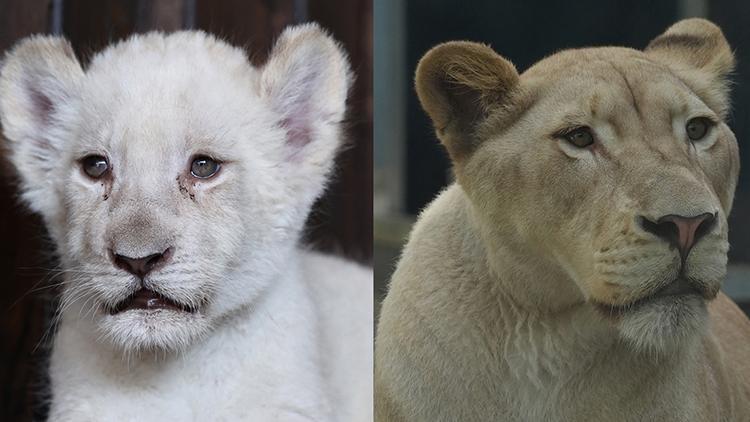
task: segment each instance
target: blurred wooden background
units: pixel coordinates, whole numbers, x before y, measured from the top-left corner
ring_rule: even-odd
[[[21,38],[36,33],[59,33],[71,40],[81,61],[85,61],[103,47],[132,33],[154,30],[202,29],[216,34],[236,45],[247,46],[252,62],[262,64],[276,37],[285,26],[306,21],[316,21],[329,30],[347,48],[357,79],[350,99],[348,133],[349,146],[340,155],[335,180],[325,197],[317,204],[308,223],[308,241],[319,249],[345,255],[366,263],[372,260],[372,4],[369,0],[0,0],[0,53]],[[54,305],[55,288],[48,288],[55,264],[40,219],[28,213],[19,204],[13,183],[14,175],[7,162],[0,160],[0,289],[0,384],[3,388],[0,403],[0,421],[26,421],[43,419],[46,409],[40,397],[45,385],[44,372],[49,343],[42,338]]]

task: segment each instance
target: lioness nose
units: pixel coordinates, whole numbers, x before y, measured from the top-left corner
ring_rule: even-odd
[[[142,278],[155,269],[162,266],[168,260],[171,255],[171,248],[169,248],[163,252],[150,255],[144,257],[136,258],[129,257],[112,252],[113,259],[116,266],[140,278]]]
[[[639,219],[643,229],[663,239],[668,242],[679,250],[683,259],[686,258],[692,247],[703,237],[711,231],[715,224],[716,214],[705,213],[692,217],[687,217],[673,214],[662,216],[655,222],[651,221],[644,217]]]

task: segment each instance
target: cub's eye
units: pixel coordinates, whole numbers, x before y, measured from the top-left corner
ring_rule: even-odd
[[[589,127],[580,127],[564,134],[563,137],[571,144],[579,148],[584,148],[589,146],[594,143],[594,137]]]
[[[710,119],[703,117],[696,117],[688,121],[686,125],[686,131],[688,136],[690,140],[695,141],[701,140],[705,137],[709,130],[714,124]]]
[[[83,158],[81,162],[82,168],[85,174],[92,178],[97,179],[101,177],[108,171],[109,167],[108,161],[104,156],[98,155],[90,155]]]
[[[215,175],[219,171],[220,167],[220,163],[211,158],[207,156],[198,156],[193,159],[191,166],[191,173],[194,177],[199,178],[209,178]]]

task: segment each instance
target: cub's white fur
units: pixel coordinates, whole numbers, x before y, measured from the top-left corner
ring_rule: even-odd
[[[22,41],[7,54],[0,75],[0,115],[14,165],[19,170],[22,197],[45,221],[66,274],[59,323],[50,364],[52,390],[51,421],[145,420],[362,421],[371,419],[371,270],[342,260],[310,252],[297,245],[310,205],[322,192],[340,143],[341,127],[351,75],[343,50],[314,24],[286,29],[262,68],[252,67],[243,52],[201,32],[138,35],[98,53],[85,70],[79,65],[67,41],[61,38],[36,36]],[[140,288],[148,288],[194,311],[137,309],[113,314],[113,308]],[[113,265],[113,254],[140,258],[171,248],[171,259],[141,279]],[[108,158],[111,176],[92,180],[81,170],[81,159],[94,153]],[[204,154],[223,163],[215,177],[200,180],[190,175],[191,159]]]

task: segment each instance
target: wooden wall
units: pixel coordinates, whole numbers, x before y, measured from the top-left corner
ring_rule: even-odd
[[[72,42],[79,57],[84,61],[107,44],[133,33],[156,29],[168,31],[191,27],[215,33],[237,45],[248,47],[253,63],[262,64],[275,38],[285,26],[304,20],[316,21],[328,29],[348,50],[357,78],[350,102],[348,129],[348,145],[339,157],[336,177],[325,197],[321,199],[310,217],[307,240],[318,248],[370,263],[372,251],[372,53],[371,26],[372,6],[370,0],[314,0],[304,1],[282,0],[61,0],[62,33]],[[49,341],[41,341],[54,305],[55,259],[42,251],[50,251],[40,219],[28,213],[19,204],[13,182],[14,176],[7,162],[0,158],[0,319],[0,384],[3,388],[0,400],[0,421],[24,421],[42,418],[45,413],[44,402],[39,398],[45,387],[44,370]],[[49,32],[53,29],[53,0],[0,0],[0,51],[4,51],[19,39],[31,34]]]

